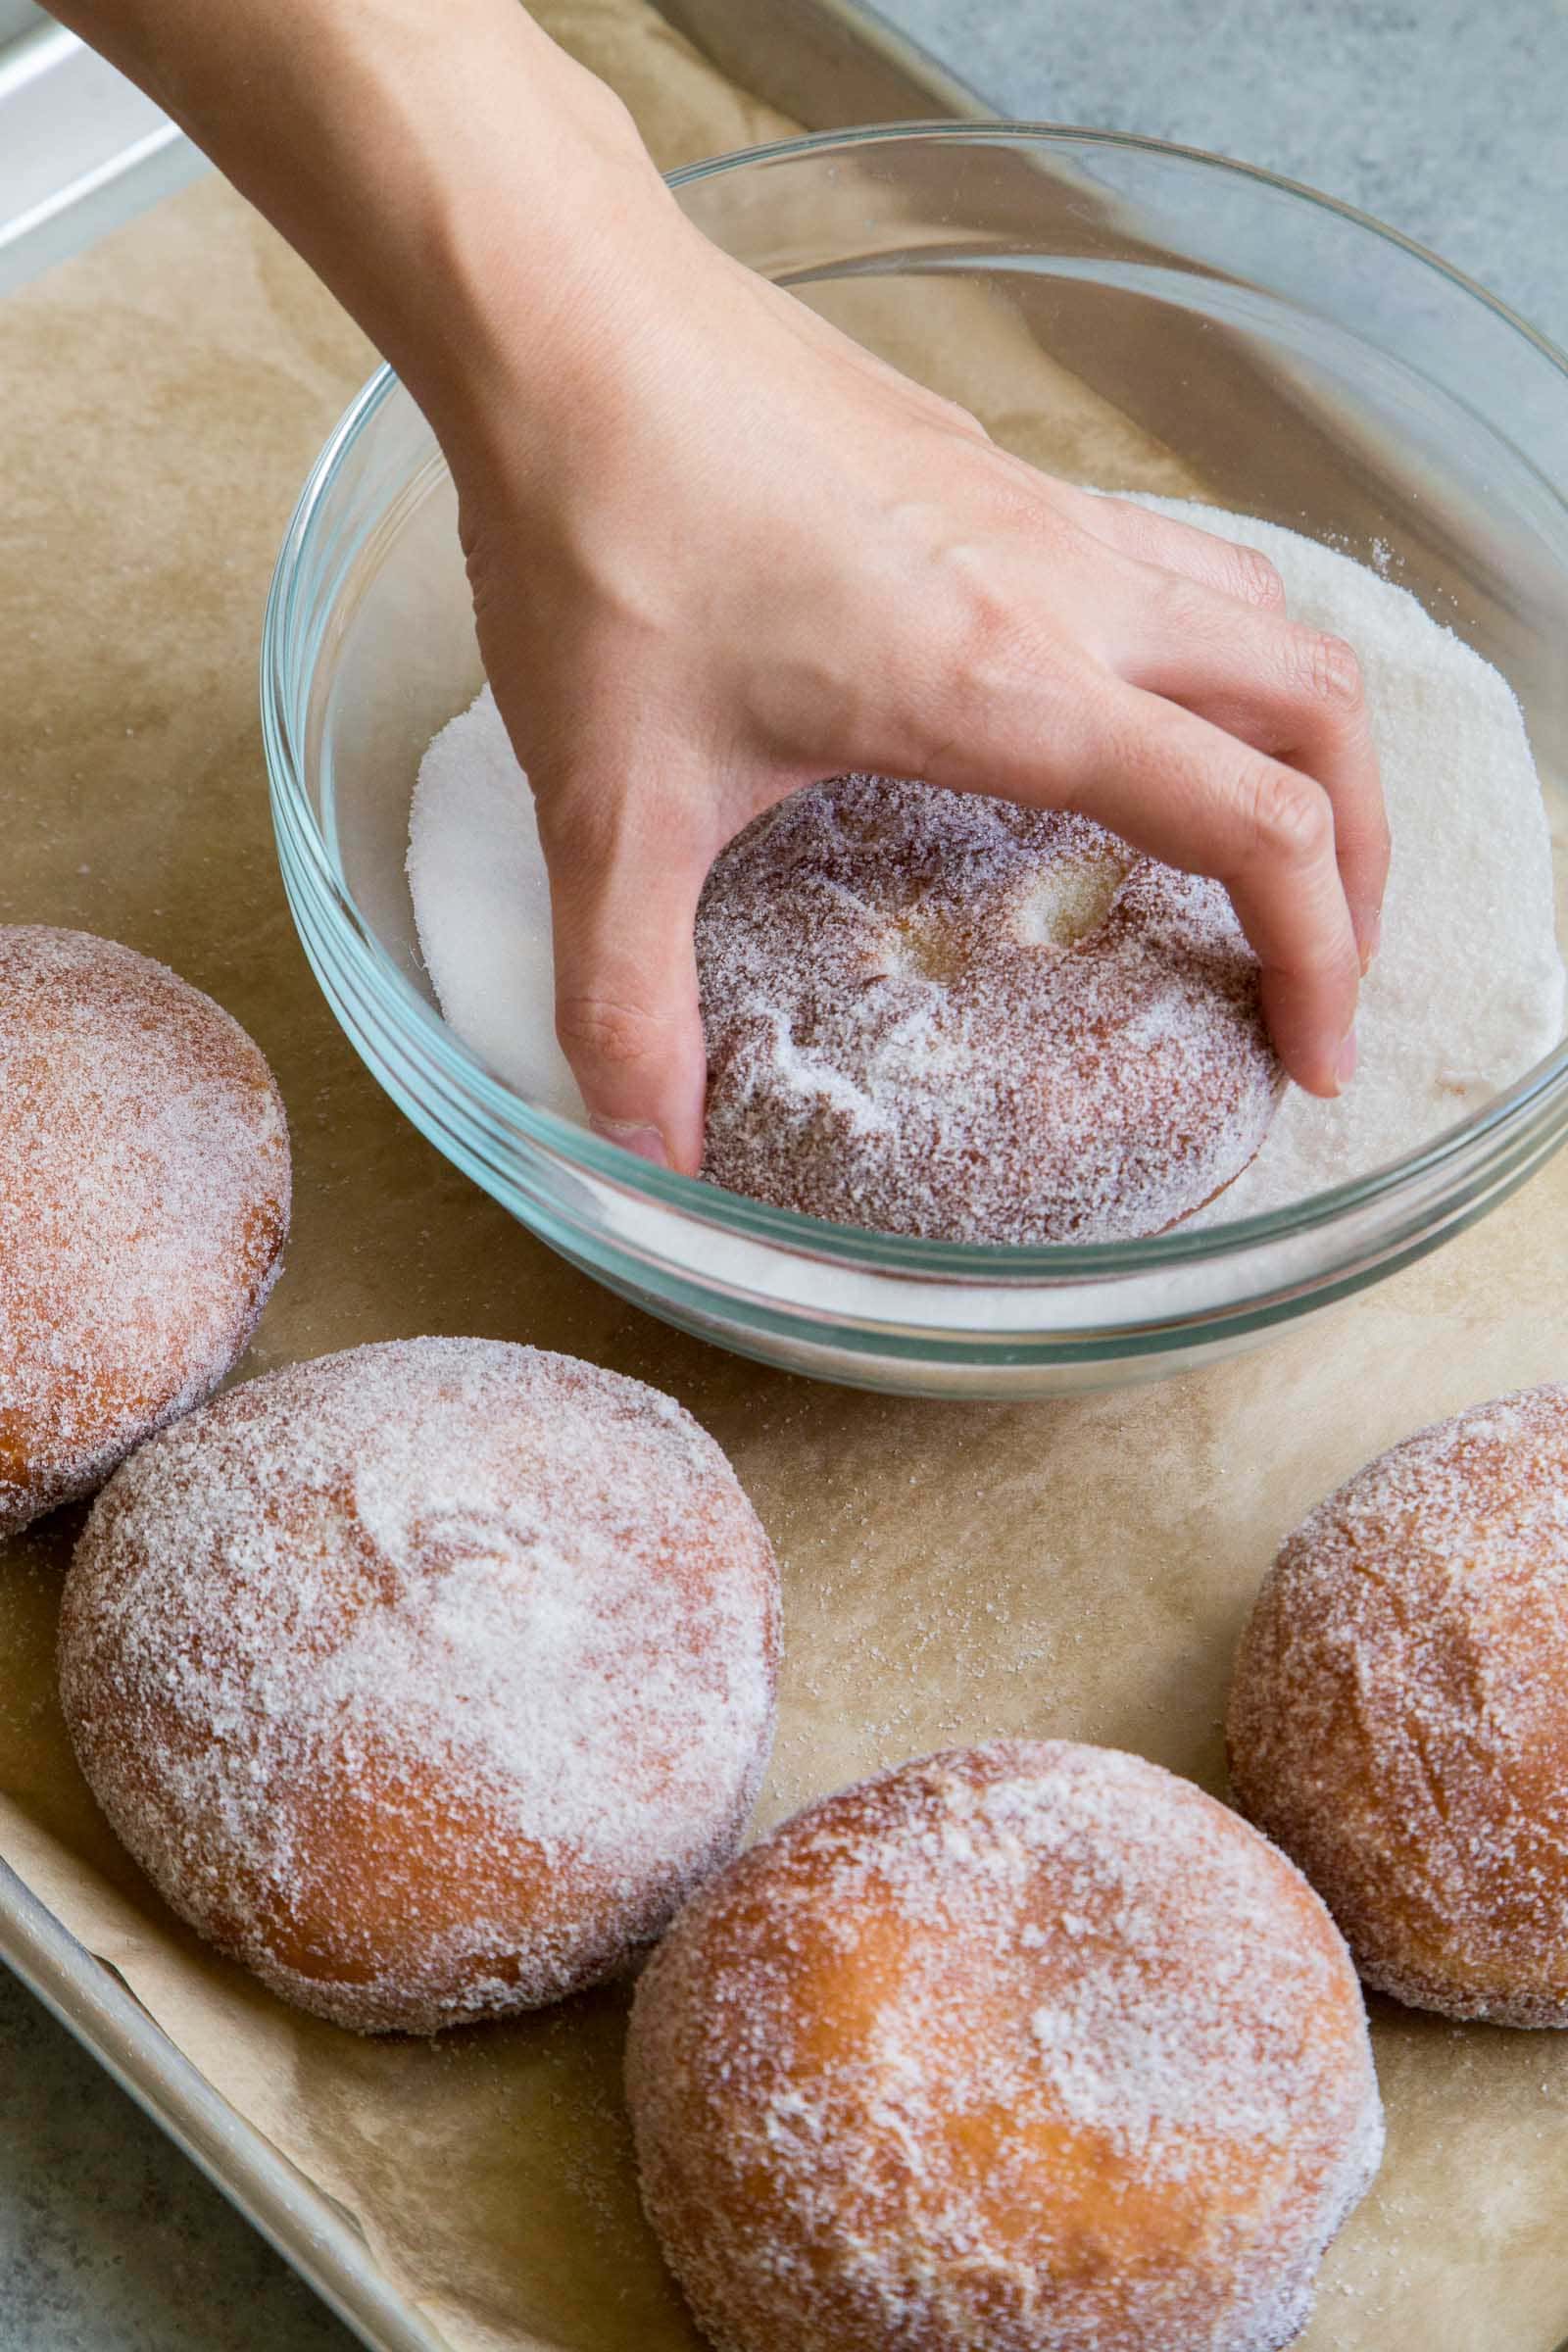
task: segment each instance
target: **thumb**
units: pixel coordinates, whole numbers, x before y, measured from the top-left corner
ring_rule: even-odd
[[[541,832],[552,890],[557,1037],[578,1082],[596,1133],[641,1155],[694,1175],[702,1156],[706,1062],[693,937],[695,913],[709,859],[664,803],[626,794],[624,782],[573,778],[567,791],[541,794]],[[578,812],[563,822],[561,809]]]

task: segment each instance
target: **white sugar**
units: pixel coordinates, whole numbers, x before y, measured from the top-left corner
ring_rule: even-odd
[[[1542,795],[1519,709],[1505,680],[1401,589],[1339,552],[1252,518],[1152,499],[1143,502],[1265,550],[1282,573],[1293,614],[1348,638],[1362,660],[1396,847],[1382,952],[1362,996],[1359,1076],[1337,1104],[1291,1091],[1253,1166],[1194,1223],[1215,1224],[1293,1201],[1389,1163],[1464,1118],[1525,1073],[1562,1039],[1565,977],[1555,933],[1551,846]],[[548,891],[529,794],[488,689],[432,743],[421,764],[412,815],[409,873],[422,952],[446,1019],[493,1069],[538,1104],[578,1117],[582,1102],[553,1034]]]
[[[555,1037],[551,916],[548,885],[530,791],[513,751],[488,685],[474,704],[438,734],[421,762],[412,812],[408,869],[422,954],[446,1020],[486,1063],[532,1102],[571,1118],[583,1117],[582,1098]]]
[[[1245,516],[1206,514],[1207,524],[1265,552],[1280,570],[1294,616],[1347,638],[1360,656],[1395,840],[1383,946],[1364,988],[1358,1029],[1361,1061],[1354,1084],[1333,1104],[1291,1091],[1258,1161],[1198,1223],[1213,1224],[1281,1205],[1386,1165],[1483,1106],[1560,1042],[1564,1023],[1564,970],[1555,931],[1552,841],[1520,709],[1503,676],[1428,614],[1412,596],[1332,549]],[[1151,500],[1181,515],[1191,510]]]

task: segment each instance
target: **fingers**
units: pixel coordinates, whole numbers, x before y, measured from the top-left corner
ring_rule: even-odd
[[[1128,643],[1113,663],[1128,683],[1181,705],[1241,740],[1309,773],[1327,794],[1333,815],[1335,854],[1364,971],[1376,951],[1390,859],[1389,827],[1357,659],[1346,641],[1292,621],[1279,613],[1245,609],[1188,581],[1151,589],[1152,575],[1140,576],[1127,612]]]
[[[1302,1087],[1327,1098],[1338,1094],[1353,1070],[1352,1031],[1360,973],[1359,955],[1335,857],[1334,816],[1327,794],[1310,776],[1237,742],[1234,737],[1154,693],[1142,691],[1088,667],[1039,693],[989,694],[984,715],[943,739],[923,770],[935,782],[1043,806],[1071,806],[1154,857],[1222,881],[1261,963],[1263,1011],[1284,1065]]]
[[[1345,641],[1289,620],[1282,579],[1261,552],[1117,498],[1073,492],[1072,520],[1136,565],[1124,581],[1128,639],[1120,649],[1101,648],[1126,680],[1181,704],[1255,747],[1304,768],[1327,790],[1334,809],[1337,853],[1364,972],[1377,949],[1390,857],[1389,829],[1356,656]]]
[[[1075,523],[1103,544],[1139,564],[1156,565],[1250,607],[1283,613],[1286,601],[1283,583],[1273,563],[1257,550],[1185,523],[1123,499],[1074,491],[1070,513]]]
[[[679,797],[627,792],[623,774],[595,781],[579,776],[540,793],[541,831],[550,876],[554,932],[557,1036],[582,1091],[595,1131],[634,1152],[693,1175],[701,1161],[706,1066],[693,941],[695,910],[710,859],[704,841],[684,819]]]

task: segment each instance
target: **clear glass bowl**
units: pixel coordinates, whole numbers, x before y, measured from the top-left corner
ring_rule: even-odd
[[[1568,855],[1568,363],[1480,290],[1375,221],[1261,172],[1148,140],[1023,125],[936,124],[821,135],[723,159],[674,176],[681,203],[710,236],[916,373],[978,409],[997,437],[1057,470],[1120,487],[1170,487],[1176,466],[1215,505],[1265,515],[1381,563],[1510,678],[1548,787],[1561,882]],[[423,746],[480,683],[448,475],[426,424],[385,369],[356,400],[313,469],[280,554],[264,629],[263,711],[282,872],[304,946],[337,1018],[381,1084],[441,1151],[562,1254],[653,1312],[733,1349],[833,1380],[932,1395],[1033,1396],[1158,1376],[1234,1350],[1399,1268],[1488,1211],[1562,1142],[1568,1129],[1568,1052],[1559,1049],[1507,1094],[1403,1161],[1286,1211],[1131,1245],[1003,1250],[877,1237],[771,1209],[645,1164],[538,1108],[499,1082],[441,1021],[419,958],[404,867],[409,801]]]

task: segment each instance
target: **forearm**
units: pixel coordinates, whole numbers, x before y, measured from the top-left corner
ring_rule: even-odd
[[[161,100],[323,276],[398,368],[443,442],[457,488],[481,656],[534,797],[551,878],[559,1027],[590,1112],[605,1133],[692,1172],[701,1160],[706,1054],[692,941],[698,895],[721,846],[796,787],[845,769],[910,777],[1089,815],[1153,858],[1224,880],[1262,963],[1262,1003],[1286,1067],[1327,1096],[1354,1068],[1350,1024],[1388,871],[1388,839],[1366,711],[1349,650],[1290,620],[1272,567],[1205,534],[1049,479],[994,446],[974,420],[898,374],[688,227],[615,100],[550,43],[514,0],[52,0],[61,15]]]
[[[514,0],[50,0],[58,16],[148,91],[313,266],[408,381],[438,426],[461,431],[487,412],[487,378],[516,400],[519,318],[539,359],[540,394],[567,408],[592,370],[601,289],[625,271],[626,253],[666,205],[659,180],[619,102],[541,32]]]

